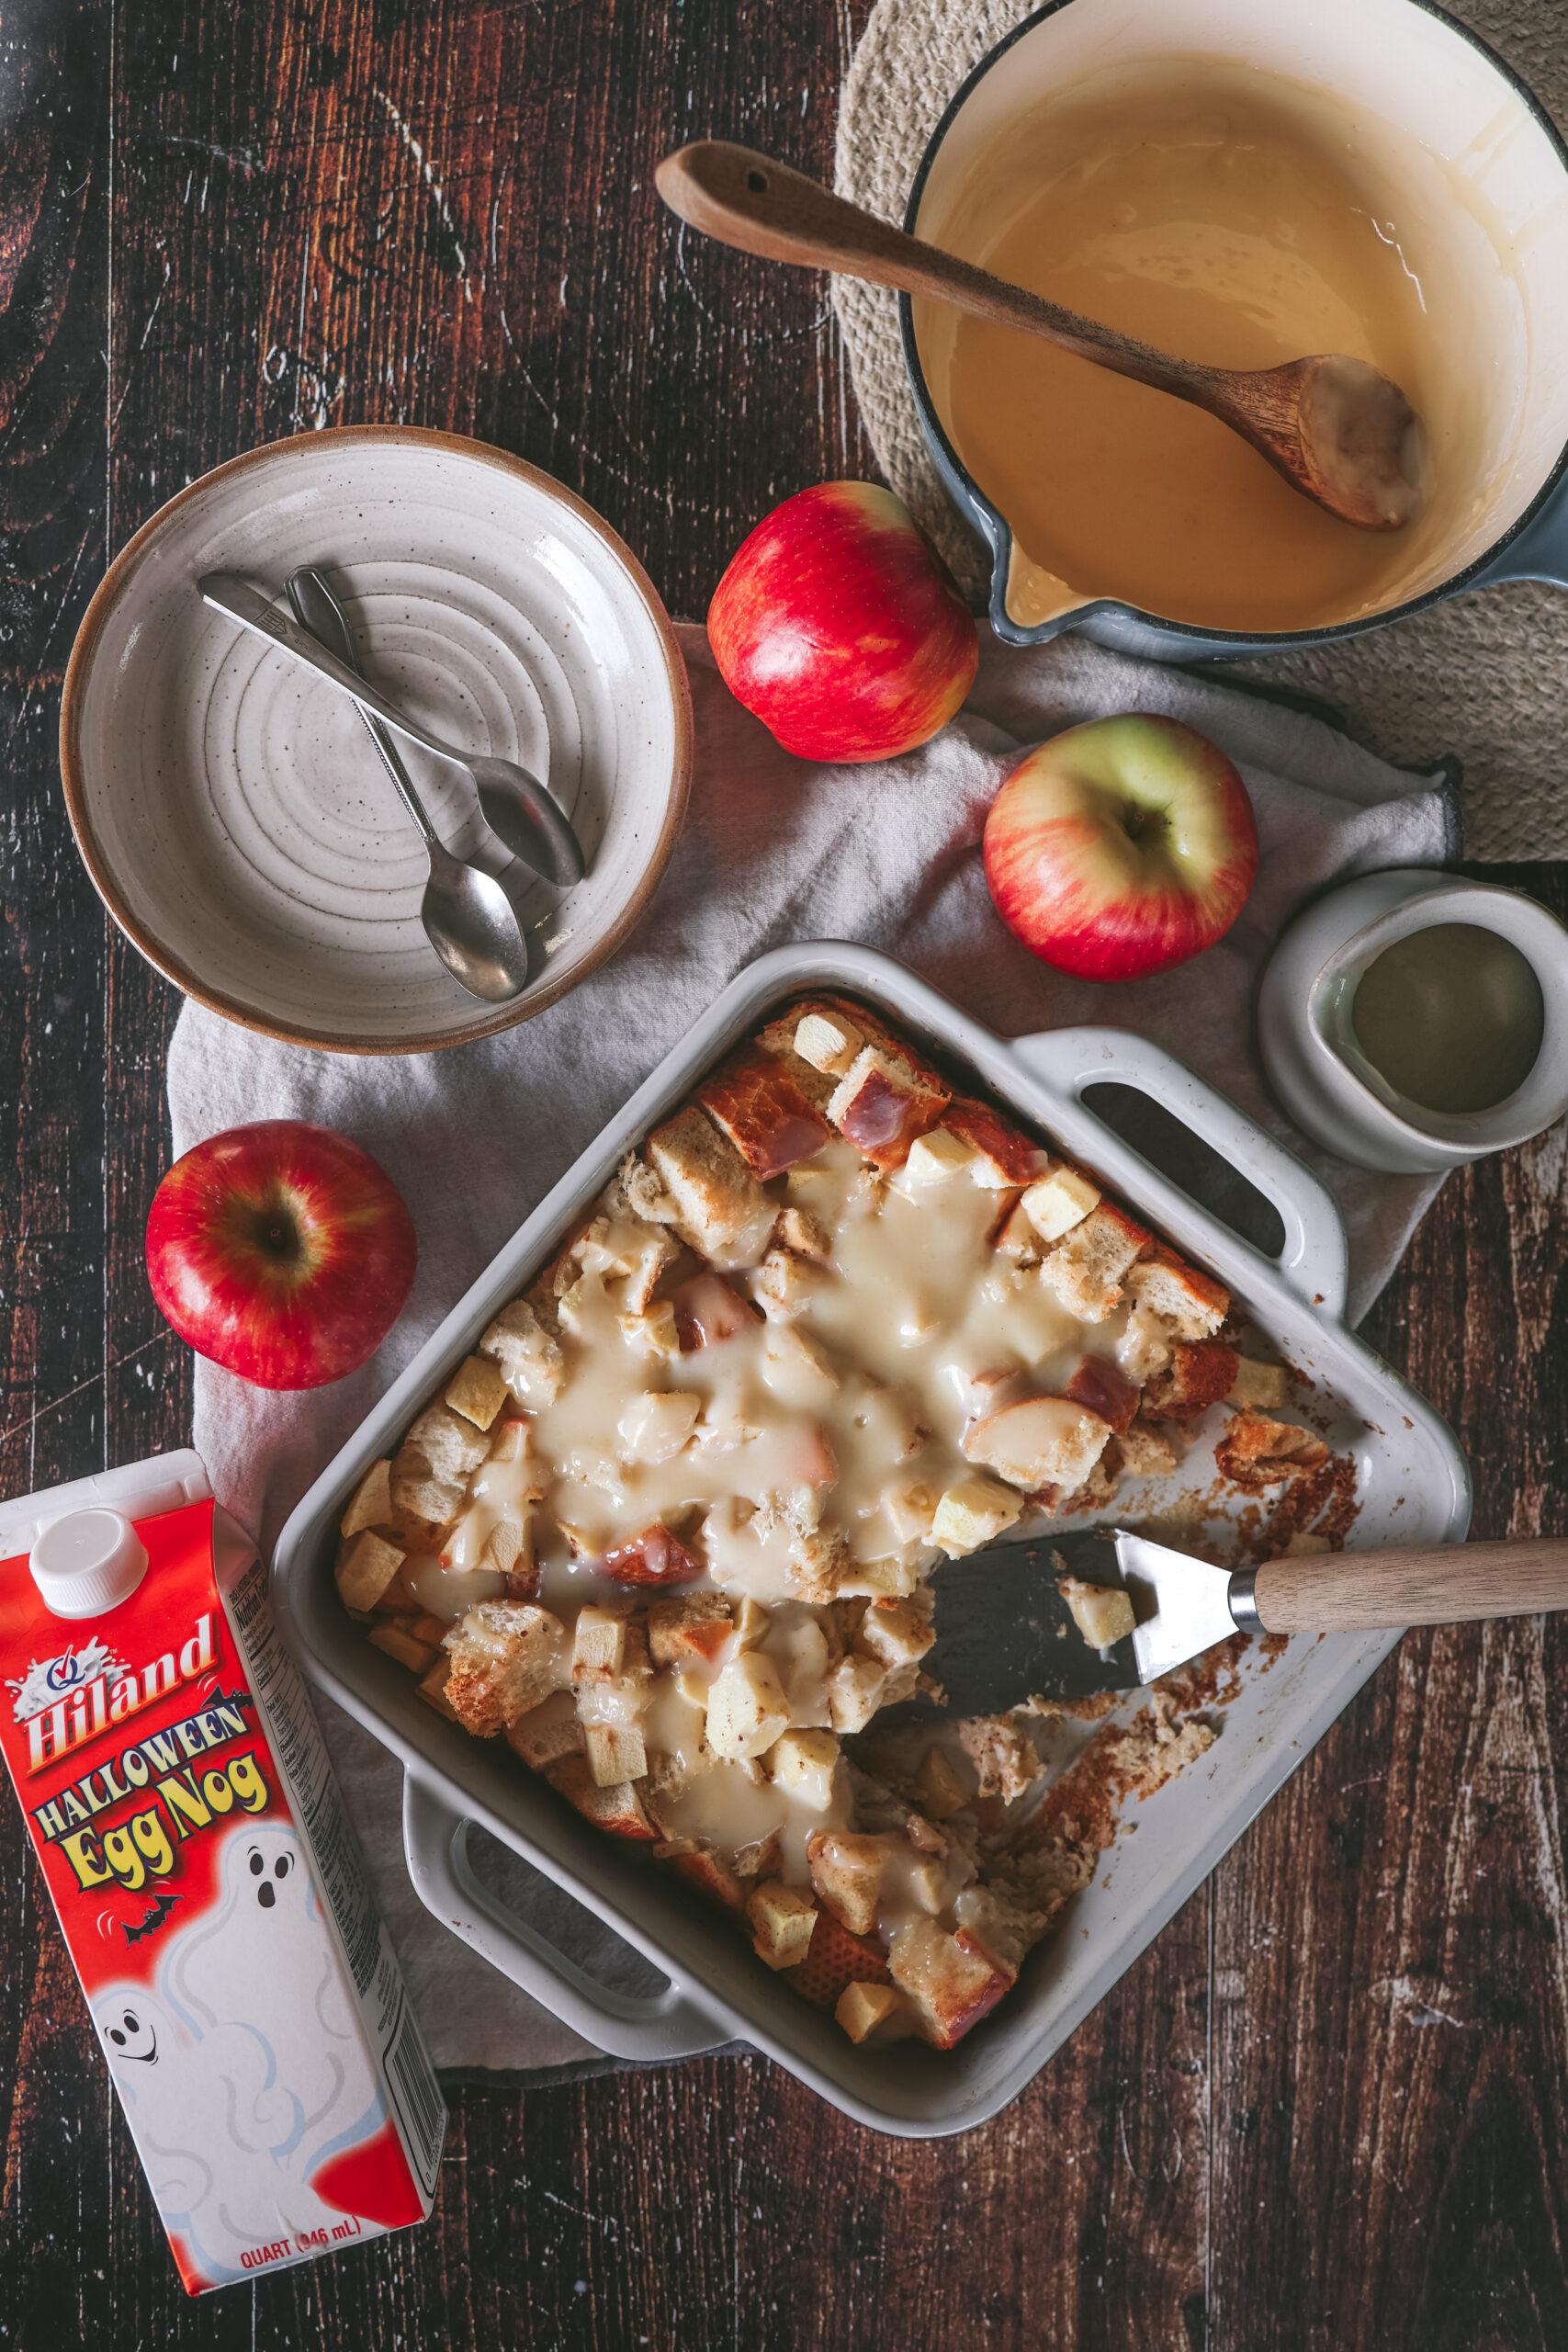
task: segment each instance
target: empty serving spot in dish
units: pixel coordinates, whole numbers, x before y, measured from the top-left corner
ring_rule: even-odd
[[[1327,1450],[1269,1415],[1288,1397],[1288,1371],[1242,1354],[1226,1291],[1104,1196],[1093,1178],[948,1080],[865,1007],[829,997],[792,1003],[648,1136],[541,1279],[495,1317],[390,1457],[368,1470],[343,1521],[339,1593],[434,1703],[478,1736],[501,1736],[589,1820],[649,1848],[731,1910],[763,1963],[834,2013],[856,2041],[913,2034],[949,2047],[1000,1999],[1083,1873],[1063,1842],[1010,1834],[1043,1767],[1025,1719],[991,1718],[920,1736],[906,1763],[859,1740],[883,1711],[919,1690],[943,1560],[978,1549],[1030,1512],[1108,1501],[1122,1480],[1174,1468],[1185,1422],[1229,1402],[1247,1484],[1280,1485],[1317,1466]]]

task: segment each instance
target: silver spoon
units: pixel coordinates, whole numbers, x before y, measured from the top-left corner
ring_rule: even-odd
[[[448,852],[437,836],[387,728],[362,706],[360,713],[382,762],[407,810],[424,838],[431,869],[421,904],[421,921],[434,953],[463,988],[476,997],[495,1002],[510,999],[524,989],[529,976],[528,945],[520,920],[500,881]],[[303,566],[290,575],[287,589],[299,623],[347,670],[357,673],[359,665],[351,627],[319,570]]]
[[[474,780],[484,821],[510,851],[552,882],[565,888],[581,878],[587,867],[583,852],[570,823],[547,789],[525,768],[502,758],[460,752],[420,726],[237,574],[212,571],[197,581],[198,591],[209,605],[270,640],[391,728],[435,755],[467,770]]]

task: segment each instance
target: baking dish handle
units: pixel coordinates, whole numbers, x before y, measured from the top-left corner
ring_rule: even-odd
[[[595,2047],[619,2058],[665,2062],[718,2048],[731,2038],[724,2027],[671,1983],[653,1997],[624,1995],[598,1983],[489,1891],[475,1874],[466,1849],[472,1824],[412,1773],[404,1772],[403,1845],[414,1890],[431,1914],[497,1970]]]
[[[1161,1047],[1130,1031],[1087,1027],[1031,1034],[1010,1041],[1009,1049],[1029,1070],[1071,1096],[1082,1115],[1094,1120],[1116,1148],[1139,1159],[1158,1190],[1168,1193],[1185,1219],[1195,1216],[1213,1227],[1219,1246],[1234,1251],[1239,1238],[1099,1120],[1082,1097],[1087,1088],[1102,1083],[1125,1084],[1147,1095],[1248,1178],[1278,1210],[1286,1237],[1278,1259],[1267,1259],[1308,1305],[1337,1318],[1344,1317],[1348,1288],[1348,1244],[1341,1212],[1331,1193],[1301,1159],[1260,1128],[1247,1114]]]

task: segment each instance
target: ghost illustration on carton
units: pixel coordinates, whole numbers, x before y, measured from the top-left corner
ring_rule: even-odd
[[[330,2157],[373,2136],[388,2120],[300,1842],[292,1827],[244,1821],[226,1833],[213,1905],[173,1932],[153,1988],[127,1984],[108,1988],[93,2002],[93,2014],[163,2215],[215,2284],[248,2274],[240,2257],[261,2244],[332,2228],[343,2212],[316,2194],[311,2178]]]

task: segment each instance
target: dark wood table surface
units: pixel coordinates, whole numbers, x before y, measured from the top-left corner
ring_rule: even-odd
[[[1560,1797],[1568,1759],[1568,1675],[1554,1623],[1411,1635],[1187,1908],[1010,2110],[981,2132],[937,2144],[896,2143],[850,2125],[761,2058],[716,2060],[542,2090],[457,2092],[436,2214],[424,2229],[190,2305],[182,2295],[10,1796],[0,1804],[0,2064],[5,2129],[0,2339],[6,2346],[640,2346],[1149,2347],[1149,2352],[1561,2352],[1568,2344],[1568,1944]],[[178,1001],[107,922],[73,850],[57,780],[58,697],[73,630],[109,557],[167,496],[215,462],[265,439],[335,422],[425,423],[517,450],[585,494],[639,550],[673,611],[700,615],[728,552],[772,503],[816,479],[871,471],[822,284],[681,241],[651,193],[660,153],[716,130],[829,169],[837,89],[866,0],[0,0],[0,639],[5,818],[0,1476],[12,1494],[186,1441],[190,1366],[154,1311],[142,1272],[141,1225],[167,1154],[162,1066]],[[1480,1534],[1562,1531],[1568,1325],[1562,1133],[1450,1180],[1369,1325],[1370,1339],[1452,1419],[1473,1458]],[[1504,876],[1568,911],[1564,870],[1538,865]]]

